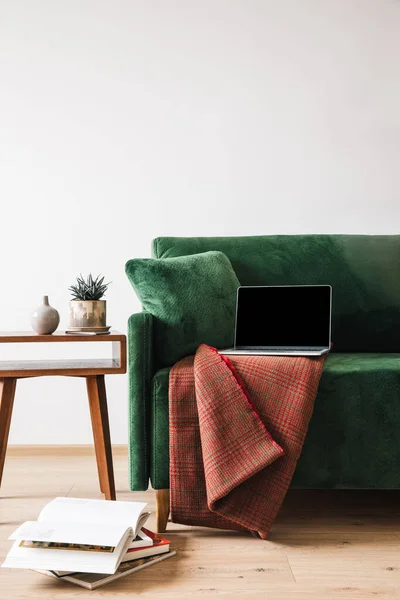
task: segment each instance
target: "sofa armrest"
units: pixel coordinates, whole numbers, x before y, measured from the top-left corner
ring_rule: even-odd
[[[150,442],[151,383],[154,373],[153,322],[153,316],[149,313],[144,311],[132,315],[128,321],[128,373],[129,395],[129,462],[130,484],[131,489],[137,491],[147,490],[148,486],[150,467]]]

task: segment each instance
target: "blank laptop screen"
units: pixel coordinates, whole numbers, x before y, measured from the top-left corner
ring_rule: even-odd
[[[236,331],[235,346],[242,347],[329,347],[330,341],[330,318],[331,290],[330,286],[278,286],[276,287],[241,287],[238,291]]]

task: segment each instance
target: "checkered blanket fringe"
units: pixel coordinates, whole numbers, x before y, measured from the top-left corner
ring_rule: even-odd
[[[312,413],[325,358],[258,356],[222,356],[213,348],[201,344],[194,357],[188,357],[175,364],[171,371],[169,389],[171,520],[178,523],[252,532],[265,540],[284,499],[300,455]]]

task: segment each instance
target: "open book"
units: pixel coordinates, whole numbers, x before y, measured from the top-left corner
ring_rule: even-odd
[[[118,567],[122,557],[140,532],[150,513],[145,511],[146,503],[97,500],[59,497],[47,504],[41,512],[37,521],[28,521],[21,525],[8,539],[16,540],[1,567],[40,569],[62,571],[75,571],[91,573],[113,574]]]
[[[168,553],[170,550],[170,541],[167,539],[144,528],[139,534],[144,536],[149,542],[147,545],[141,542],[140,546],[137,544],[131,544],[124,555],[121,560],[121,565],[124,562],[161,554]]]

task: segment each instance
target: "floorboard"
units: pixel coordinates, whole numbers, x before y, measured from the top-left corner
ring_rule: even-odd
[[[1,569],[0,574],[0,600],[54,600],[99,598],[116,599],[140,598],[166,600],[212,598],[241,599],[327,600],[331,599],[364,600],[371,598],[400,600],[400,491],[318,491],[290,490],[268,540],[264,542],[248,535],[169,523],[167,534],[177,552],[176,557],[92,592],[27,571]],[[6,460],[0,498],[0,559],[3,559],[11,544],[7,538],[22,521],[36,519],[43,505],[57,495],[102,498],[98,486],[94,451],[51,451],[30,452],[27,446],[25,455],[21,448],[13,454],[12,448]],[[154,491],[134,493],[129,491],[127,474],[128,470],[126,452],[119,449],[114,458],[117,499],[148,501],[151,510],[155,511]],[[154,526],[155,513],[148,526]]]

